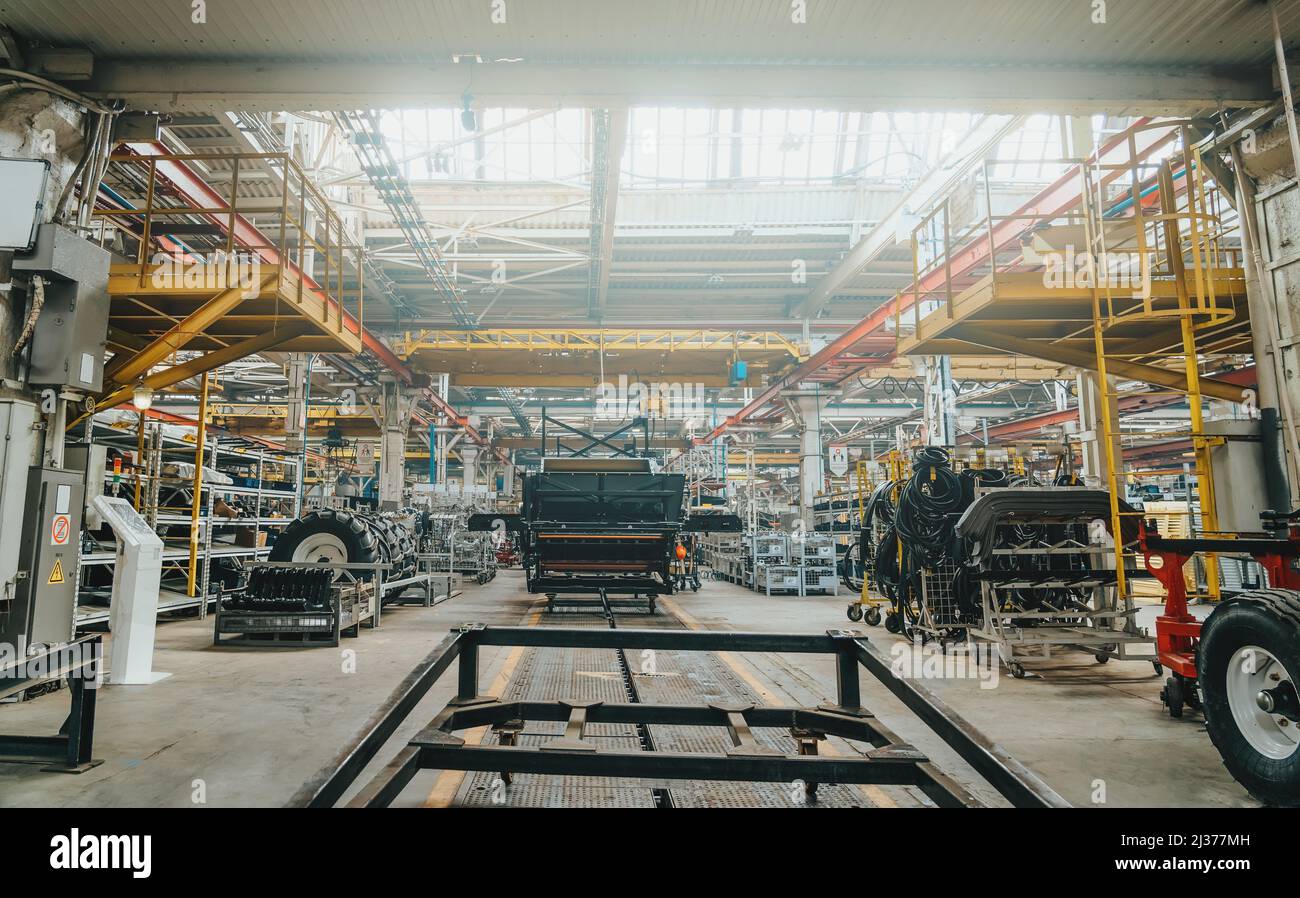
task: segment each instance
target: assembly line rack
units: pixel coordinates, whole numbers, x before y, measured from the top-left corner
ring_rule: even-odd
[[[311,561],[260,562],[259,567],[279,569],[329,569],[337,572],[329,609],[314,611],[269,611],[228,609],[223,601],[217,601],[214,617],[213,645],[313,645],[338,646],[343,636],[358,637],[363,623],[373,630],[381,626],[384,605],[399,602],[411,587],[421,588],[424,607],[430,607],[452,596],[455,574],[429,570],[426,558],[426,570],[405,578],[388,580],[384,576],[393,566],[389,563],[330,563]],[[357,574],[371,571],[371,580],[363,581]],[[445,586],[439,595],[436,584],[441,581]]]
[[[1103,567],[1109,559],[1113,564],[1114,549],[1069,538],[1052,543],[1024,544],[992,549],[995,558],[1012,558],[1031,562],[1063,557],[1081,562],[1074,570],[1006,571],[991,570],[974,574],[980,582],[981,623],[968,627],[969,638],[997,645],[1000,657],[1014,677],[1025,676],[1024,660],[1051,658],[1054,649],[1068,648],[1091,653],[1099,663],[1112,659],[1157,662],[1153,639],[1136,626],[1137,608],[1131,596],[1118,597],[1116,571]],[[1036,610],[1017,607],[1016,596],[1020,591],[1066,590],[1087,594],[1087,604],[1079,603],[1053,610]],[[1152,647],[1145,653],[1133,653],[1132,647],[1142,644]]]
[[[771,596],[775,592],[784,592],[802,596],[815,592],[838,594],[839,581],[833,536],[823,532],[792,534],[781,531],[762,531],[743,534],[709,534],[701,541],[705,563],[711,567],[716,576]]]
[[[861,702],[860,667],[865,668],[1010,803],[1020,807],[1066,807],[1059,795],[920,684],[896,674],[890,658],[856,630],[830,630],[822,634],[782,634],[644,629],[493,627],[475,623],[454,629],[402,682],[348,747],[314,780],[304,785],[289,803],[295,806],[334,807],[436,682],[456,663],[457,695],[357,793],[347,806],[387,807],[422,769],[496,772],[508,790],[511,774],[748,782],[914,785],[939,807],[978,807],[984,802],[881,723]],[[813,708],[742,705],[679,705],[552,700],[504,702],[480,692],[479,650],[493,646],[596,650],[710,652],[764,652],[832,655],[836,662],[837,701]],[[644,726],[713,726],[727,729],[733,748],[724,752],[676,752],[609,749],[586,737],[588,726],[611,723]],[[565,734],[542,745],[522,744],[515,737],[529,721],[567,721]],[[790,754],[758,744],[752,728],[787,729],[797,753]],[[830,736],[870,745],[860,754],[818,755],[818,742]],[[456,733],[491,726],[499,744],[479,744]]]
[[[980,613],[977,622],[967,626],[969,639],[996,645],[1002,661],[1016,678],[1025,676],[1024,660],[1050,660],[1054,650],[1068,649],[1091,653],[1100,664],[1111,659],[1149,661],[1160,672],[1153,638],[1136,625],[1137,606],[1131,594],[1120,591],[1114,539],[1094,532],[1096,522],[1089,513],[1069,508],[1069,494],[1085,491],[1078,487],[1045,487],[1034,491],[1061,495],[1061,503],[1050,511],[1033,512],[1020,508],[996,521],[989,562],[980,569],[968,568],[967,572],[979,588]],[[1124,572],[1131,580],[1139,573],[1131,568]],[[977,497],[1003,490],[978,490]],[[1140,645],[1150,646],[1146,651],[1135,650]]]

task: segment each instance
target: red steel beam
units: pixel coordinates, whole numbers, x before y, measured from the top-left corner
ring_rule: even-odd
[[[1078,406],[1069,409],[1044,413],[988,427],[988,435],[991,439],[1018,435],[1078,420]],[[1128,411],[1156,409],[1183,401],[1181,396],[1170,396],[1165,392],[1151,393],[1145,392],[1120,397],[1118,405],[1121,412]],[[1252,365],[1224,373],[1213,374],[1215,379],[1244,386],[1253,385],[1256,381],[1256,368]],[[958,442],[968,443],[977,441],[973,435],[968,435]]]

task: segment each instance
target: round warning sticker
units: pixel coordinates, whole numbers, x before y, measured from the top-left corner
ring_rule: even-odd
[[[62,514],[53,516],[50,532],[51,545],[60,546],[68,544],[70,534],[70,519],[68,515]]]

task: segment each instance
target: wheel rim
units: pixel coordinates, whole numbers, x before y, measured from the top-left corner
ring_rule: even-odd
[[[293,562],[345,563],[349,561],[347,549],[340,538],[330,533],[315,533],[307,536],[295,547],[292,558]],[[336,569],[332,572],[335,579],[340,575],[341,571]]]
[[[1278,721],[1284,717],[1280,714],[1263,710],[1257,701],[1261,692],[1289,682],[1295,684],[1288,671],[1274,655],[1261,647],[1250,645],[1238,649],[1229,661],[1226,673],[1226,694],[1230,710],[1240,733],[1255,750],[1270,759],[1283,760],[1295,753],[1300,744],[1300,736],[1294,723],[1281,726]]]

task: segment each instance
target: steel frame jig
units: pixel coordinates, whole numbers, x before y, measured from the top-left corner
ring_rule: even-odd
[[[811,795],[819,783],[908,785],[918,788],[940,807],[983,807],[978,798],[932,764],[928,757],[890,731],[861,704],[860,668],[865,668],[1012,804],[1021,807],[1068,807],[1058,794],[923,687],[894,673],[889,659],[856,630],[830,630],[823,634],[781,634],[635,629],[492,627],[471,623],[454,631],[407,677],[352,744],[317,779],[305,785],[289,804],[296,806],[329,807],[336,805],[433,684],[457,661],[457,696],[346,804],[350,807],[388,807],[421,769],[498,772],[507,784],[512,773],[651,779],[802,783]],[[485,646],[727,652],[772,652],[834,655],[837,666],[837,701],[813,708],[730,705],[697,706],[577,701],[502,701],[479,693],[479,649]],[[733,747],[721,753],[608,750],[583,737],[587,726],[596,723],[726,727]],[[540,746],[519,745],[516,736],[528,721],[567,721],[565,734]],[[816,755],[817,742],[829,735],[869,744],[871,749],[853,757]],[[786,754],[756,742],[752,727],[789,729],[798,754]],[[491,725],[500,744],[469,744],[457,731]]]
[[[70,702],[69,714],[57,734],[44,736],[0,734],[0,763],[40,763],[44,771],[79,774],[100,765],[103,761],[92,758],[97,696],[103,669],[103,634],[91,634],[62,645],[45,648],[23,658],[23,666],[11,665],[0,669],[0,698],[17,695],[32,687],[67,679]]]

